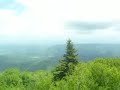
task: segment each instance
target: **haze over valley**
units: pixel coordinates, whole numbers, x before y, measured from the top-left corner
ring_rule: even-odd
[[[49,46],[33,45],[8,45],[0,46],[0,71],[2,71],[6,69],[14,67],[15,68],[21,68],[19,69],[24,70],[35,71],[40,69],[45,70],[49,70],[56,66],[59,62],[59,61],[62,57],[65,52],[66,45],[65,44],[62,44],[58,45]],[[96,58],[116,58],[120,57],[120,44],[76,44],[75,46],[77,49],[78,55],[79,53],[78,59],[79,57],[79,61],[83,61],[84,62],[92,60]]]

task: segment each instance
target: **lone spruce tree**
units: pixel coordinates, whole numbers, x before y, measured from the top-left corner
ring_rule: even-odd
[[[71,40],[70,39],[67,41],[66,52],[63,56],[63,58],[64,59],[60,60],[60,64],[57,66],[53,72],[53,74],[54,78],[53,76],[54,81],[63,79],[66,75],[68,75],[72,74],[73,71],[75,66],[78,62],[77,59],[77,55],[79,54],[76,54],[76,49],[75,49],[73,44]]]
[[[70,39],[67,41],[66,52],[64,55],[64,60],[69,63],[77,64],[78,63],[77,58],[78,53],[77,55],[76,53],[76,49],[75,49],[73,44],[71,40]]]

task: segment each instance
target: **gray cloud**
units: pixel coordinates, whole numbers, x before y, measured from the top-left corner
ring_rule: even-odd
[[[114,23],[108,22],[69,22],[64,26],[68,29],[71,29],[75,30],[86,31],[84,32],[88,31],[89,33],[89,31],[100,30],[106,29],[111,27],[115,25]]]

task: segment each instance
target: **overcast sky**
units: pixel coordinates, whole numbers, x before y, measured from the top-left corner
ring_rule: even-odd
[[[34,42],[32,43],[41,42],[52,42],[52,43],[64,41],[69,38],[70,38],[75,41],[73,42],[82,43],[120,43],[120,10],[119,12],[120,6],[120,0],[0,0],[0,42],[3,43],[25,43]]]

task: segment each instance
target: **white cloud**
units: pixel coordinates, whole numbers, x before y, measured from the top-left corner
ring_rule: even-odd
[[[120,32],[112,30],[106,30],[94,32],[94,34],[76,34],[75,32],[71,31],[66,31],[64,27],[64,24],[69,21],[89,21],[87,22],[94,21],[119,21],[120,19],[120,15],[119,10],[120,6],[119,5],[120,1],[118,0],[16,0],[17,2],[22,4],[26,6],[27,8],[28,9],[18,16],[15,15],[15,11],[13,10],[0,10],[0,23],[2,23],[2,26],[0,26],[1,32],[0,31],[0,36],[7,38],[24,39],[29,39],[27,40],[34,39],[66,39],[67,37],[71,37],[75,39],[86,40],[87,43],[89,41],[94,42],[99,42],[96,40],[101,40],[101,41],[105,38],[106,41],[112,39],[112,37],[120,37],[118,36],[117,36]]]
[[[118,20],[118,19],[120,20],[119,6],[120,2],[119,0],[43,0],[45,1],[41,0],[16,0],[19,2],[25,5],[31,9],[29,10],[31,10],[35,13],[36,13],[42,17],[45,16],[49,17],[47,16],[54,18],[52,17],[57,18],[59,17],[60,19],[67,20],[88,20],[86,21],[91,20]]]

